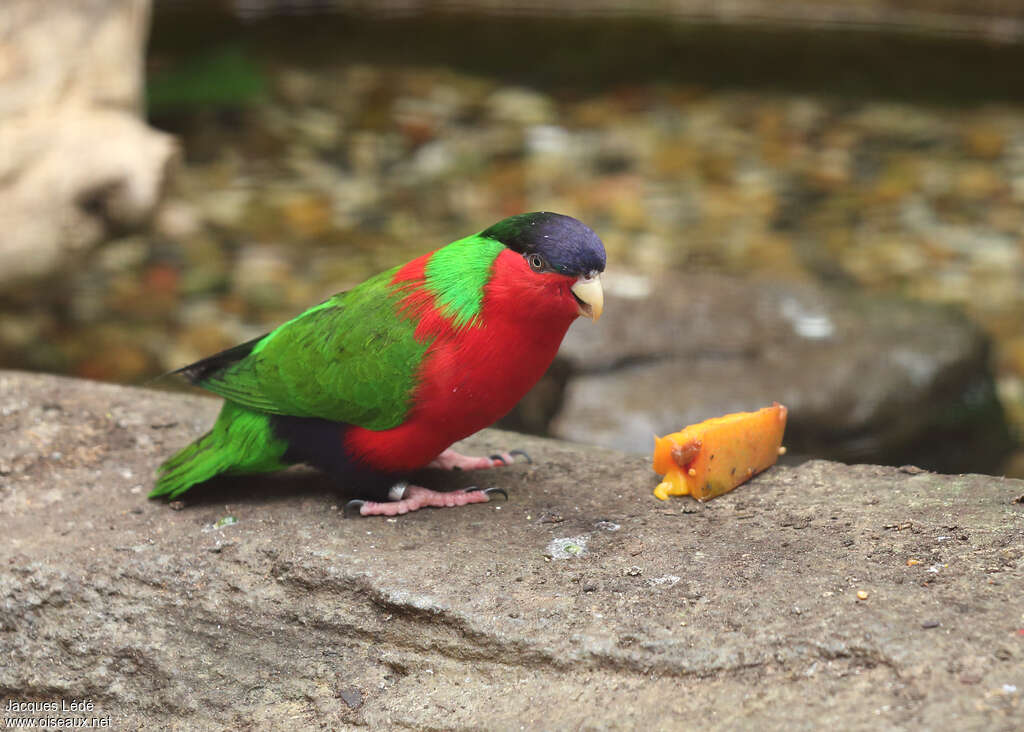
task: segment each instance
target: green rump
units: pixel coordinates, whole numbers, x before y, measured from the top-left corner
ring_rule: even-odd
[[[282,460],[288,446],[285,441],[276,437],[271,428],[268,415],[247,410],[229,401],[225,401],[214,427],[209,432],[174,455],[160,466],[156,483],[149,497],[167,496],[173,500],[193,485],[221,474],[273,472],[288,467]]]

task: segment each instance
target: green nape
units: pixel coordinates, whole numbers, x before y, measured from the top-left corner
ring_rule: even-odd
[[[287,442],[273,435],[269,415],[248,410],[230,401],[225,401],[213,429],[164,462],[158,469],[158,477],[150,498],[165,496],[174,499],[193,486],[221,474],[272,472],[288,467],[281,459],[288,447]]]
[[[452,243],[436,251],[429,260],[425,268],[426,287],[433,293],[443,314],[452,319],[453,325],[458,328],[476,324],[481,311],[484,289],[491,276],[494,261],[505,247],[500,242],[477,235],[472,235]]]

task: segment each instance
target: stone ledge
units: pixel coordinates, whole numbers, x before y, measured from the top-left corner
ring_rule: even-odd
[[[144,498],[159,459],[207,427],[219,404],[215,400],[23,373],[0,371],[0,516],[6,532],[0,563],[0,697],[22,700],[89,699],[120,727],[356,727],[669,728],[917,727],[1011,729],[1024,710],[1024,635],[1019,603],[1024,551],[1024,482],[978,475],[956,476],[818,461],[769,471],[733,493],[702,506],[687,499],[660,503],[649,494],[656,480],[643,457],[488,430],[468,441],[468,449],[525,446],[537,462],[478,475],[433,475],[430,480],[455,487],[476,481],[508,488],[510,501],[382,520],[341,518],[338,497],[321,477],[307,472],[221,482],[178,511]],[[552,559],[552,542],[569,537],[584,551],[568,559]],[[230,514],[239,522],[216,530],[214,523]]]

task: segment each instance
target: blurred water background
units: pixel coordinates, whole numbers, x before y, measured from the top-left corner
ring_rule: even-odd
[[[53,279],[6,285],[0,297],[0,365],[136,384],[256,335],[369,275],[515,213],[541,209],[573,214],[599,232],[609,252],[608,291],[626,300],[658,297],[675,282],[727,282],[712,293],[736,303],[748,287],[810,287],[894,303],[905,299],[951,307],[979,326],[982,343],[983,425],[973,413],[953,439],[965,446],[975,433],[994,449],[969,469],[1024,474],[1024,146],[1024,12],[1017,3],[899,2],[698,3],[391,3],[156,0],[146,57],[145,116],[151,125],[177,136],[182,154],[150,222],[109,237]],[[683,342],[693,324],[685,297],[659,332]],[[805,338],[828,339],[832,325],[802,319]],[[560,421],[554,408],[526,426],[541,432]],[[944,329],[926,318],[917,327],[942,342]],[[806,378],[798,361],[788,367],[793,382]],[[848,401],[831,408],[857,411]]]

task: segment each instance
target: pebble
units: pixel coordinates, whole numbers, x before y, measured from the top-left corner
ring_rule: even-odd
[[[496,121],[526,126],[550,123],[555,120],[556,115],[553,101],[545,95],[534,90],[520,87],[507,87],[496,90],[488,99],[486,105],[491,117]]]

